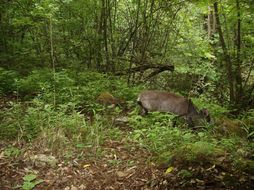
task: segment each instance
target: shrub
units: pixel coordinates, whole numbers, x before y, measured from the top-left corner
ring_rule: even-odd
[[[0,95],[6,95],[12,93],[17,90],[17,88],[15,82],[19,78],[18,74],[14,71],[10,70],[6,70],[0,67]]]
[[[43,90],[49,86],[52,80],[52,76],[53,78],[51,71],[47,69],[41,69],[43,70],[38,70],[32,71],[32,72],[29,76],[22,78],[16,82],[17,90],[18,88],[18,95],[22,98],[24,97],[31,98],[38,94],[43,92]]]

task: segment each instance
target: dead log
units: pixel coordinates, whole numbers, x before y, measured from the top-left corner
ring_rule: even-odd
[[[149,69],[152,69],[153,71],[154,72],[150,73],[148,77],[146,78],[150,78],[164,71],[169,71],[173,72],[174,70],[174,66],[169,64],[162,64],[164,65],[160,64],[157,65],[153,64],[145,64],[143,65],[137,66],[130,69],[125,70],[116,72],[116,75],[125,75],[129,73],[144,72]]]

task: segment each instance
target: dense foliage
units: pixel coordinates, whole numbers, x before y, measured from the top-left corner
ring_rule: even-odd
[[[41,67],[47,67],[55,69],[70,67],[79,70],[85,68],[95,69],[100,71],[118,73],[124,69],[127,70],[137,66],[149,64],[170,64],[175,66],[174,74],[167,73],[156,76],[155,73],[140,70],[140,73],[127,72],[129,83],[148,79],[155,87],[174,88],[178,91],[198,93],[206,93],[222,103],[229,100],[232,106],[240,110],[247,108],[249,103],[253,105],[253,37],[252,32],[253,24],[253,5],[250,0],[242,2],[226,0],[219,3],[211,1],[194,2],[177,0],[168,2],[149,0],[143,1],[139,0],[131,1],[104,0],[98,1],[83,0],[73,1],[46,1],[34,0],[4,1],[0,3],[1,13],[1,47],[1,64],[6,68],[13,68],[26,75],[32,68]]]
[[[25,158],[31,149],[54,155],[67,160],[74,157],[80,160],[92,157],[96,162],[108,154],[106,147],[110,143],[116,142],[123,143],[130,154],[135,150],[140,149],[148,154],[147,165],[166,163],[167,167],[165,174],[172,173],[178,177],[163,177],[162,181],[176,182],[176,188],[194,187],[198,180],[194,182],[190,179],[209,180],[212,184],[202,182],[201,187],[240,188],[252,189],[254,165],[253,159],[254,117],[254,37],[253,33],[254,23],[254,6],[251,0],[225,0],[219,1],[205,0],[201,1],[179,0],[166,1],[162,0],[58,0],[1,0],[0,5],[0,164],[3,158]],[[174,92],[190,98],[198,108],[205,107],[211,112],[212,121],[194,129],[189,128],[183,119],[176,119],[177,127],[172,127],[176,115],[157,113],[150,113],[145,117],[140,116],[136,100],[139,92],[145,89],[160,89]],[[36,180],[37,175],[28,173],[23,178],[23,183],[17,182],[22,189],[32,189],[44,180]],[[107,163],[110,167],[122,165],[124,161],[107,157]],[[134,165],[134,160],[128,160],[125,167]],[[161,188],[166,190],[170,185]],[[0,190],[2,184],[0,175]],[[6,146],[1,147],[3,141]],[[83,151],[88,151],[86,156]]]

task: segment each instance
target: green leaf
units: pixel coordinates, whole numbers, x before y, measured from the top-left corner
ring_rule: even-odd
[[[34,182],[34,184],[35,186],[45,181],[41,179],[37,180]]]
[[[216,57],[208,52],[206,52],[205,55],[206,58],[211,59],[216,59]]]
[[[172,172],[174,168],[172,167],[168,167],[166,171],[165,170],[165,174],[170,173]]]
[[[38,179],[40,180],[33,181],[35,180],[37,176],[33,174],[27,174],[29,175],[25,175],[23,178],[24,182],[22,186],[22,189],[25,190],[31,190],[37,185],[43,182],[45,180]]]
[[[84,144],[80,143],[75,145],[77,146],[75,147],[80,148],[84,148],[86,146]]]
[[[22,189],[25,190],[30,190],[34,188],[35,186],[35,184],[28,181],[25,181],[23,185],[22,184]]]
[[[29,182],[30,182],[36,179],[37,176],[33,174],[27,174],[29,175],[25,175],[23,178],[24,181]]]

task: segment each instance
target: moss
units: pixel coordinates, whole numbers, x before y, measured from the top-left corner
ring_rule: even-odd
[[[118,101],[111,93],[107,92],[103,92],[98,96],[97,101],[97,102],[103,105],[115,105],[119,102]]]
[[[226,118],[221,118],[223,119],[219,119],[216,123],[217,123],[217,131],[222,134],[225,135],[235,135],[241,137],[245,137],[247,136],[246,131],[241,127],[245,124],[239,120],[233,120]]]

